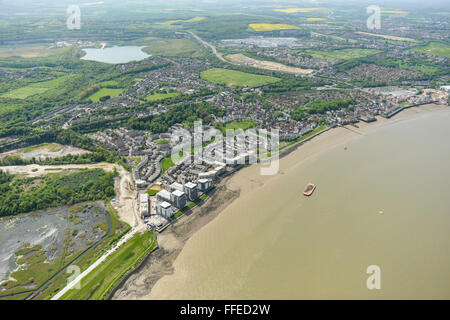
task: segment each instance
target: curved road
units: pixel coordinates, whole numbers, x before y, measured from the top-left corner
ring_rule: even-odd
[[[210,48],[212,50],[213,54],[215,54],[218,59],[224,62],[235,65],[239,65],[237,64],[227,60],[223,57],[221,53],[218,52],[215,46],[207,42],[202,39],[192,31],[186,31],[191,35],[199,42],[203,45]]]

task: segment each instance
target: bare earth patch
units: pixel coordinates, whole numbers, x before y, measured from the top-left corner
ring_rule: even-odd
[[[10,151],[0,154],[0,159],[9,156],[16,156],[23,159],[30,159],[34,158],[39,159],[43,159],[61,157],[70,154],[75,155],[89,153],[89,151],[75,147],[67,145],[62,145],[55,143],[50,143],[26,148],[18,149]]]
[[[355,32],[358,34],[369,36],[379,37],[382,38],[390,40],[401,41],[414,42],[418,42],[414,39],[401,37],[386,35],[370,33],[362,32]]]
[[[254,59],[246,56],[242,54],[231,54],[226,56],[226,58],[233,62],[248,65],[252,67],[268,70],[275,71],[290,73],[295,74],[310,74],[314,72],[314,70],[308,69],[303,69],[284,65],[280,63],[269,61],[263,61]]]

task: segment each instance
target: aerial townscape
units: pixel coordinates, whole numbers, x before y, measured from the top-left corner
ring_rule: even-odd
[[[71,1],[1,1],[0,24],[0,300],[191,299],[373,298],[367,293],[320,289],[310,282],[318,277],[304,275],[302,291],[280,286],[295,273],[288,267],[284,276],[261,287],[255,286],[287,264],[303,262],[301,254],[311,254],[301,243],[309,243],[328,257],[311,261],[328,263],[355,243],[335,241],[339,248],[329,253],[331,242],[294,237],[294,225],[304,237],[327,233],[336,237],[336,215],[347,214],[341,228],[349,233],[379,228],[390,239],[398,239],[371,219],[389,221],[393,229],[409,220],[399,213],[415,211],[400,200],[405,191],[419,203],[423,197],[412,195],[412,185],[421,192],[427,186],[442,183],[436,196],[448,192],[448,168],[422,164],[429,169],[422,181],[412,179],[422,173],[395,152],[401,152],[410,161],[426,161],[450,155],[448,140],[450,77],[450,7],[447,1],[382,1],[378,4],[361,1],[250,1],[220,0],[215,2],[187,0],[167,1],[109,0],[73,5]],[[428,298],[412,288],[404,295],[394,290],[376,298]],[[431,297],[448,299],[449,281],[443,283]],[[217,291],[206,289],[206,284],[216,272],[225,274],[217,279]],[[450,209],[450,203],[442,197],[433,214]],[[368,6],[376,4],[380,21],[372,22]],[[372,228],[359,220],[365,209],[376,213],[367,218]],[[425,121],[436,118],[423,132],[413,121]],[[211,263],[201,267],[196,264],[200,255],[210,257]],[[390,220],[389,208],[395,208],[402,222]],[[449,236],[440,238],[443,253],[450,247]],[[449,280],[448,268],[432,277]],[[396,172],[403,184],[385,181]],[[419,153],[413,142],[431,148]],[[297,268],[305,271],[320,268],[312,264]],[[448,216],[434,223],[449,226]],[[285,245],[299,244],[298,260],[293,248]],[[448,253],[429,259],[450,259]],[[226,277],[235,277],[237,282],[228,284]],[[277,172],[259,175],[270,167]],[[348,261],[360,261],[349,253]],[[213,247],[223,251],[214,256]],[[353,264],[341,268],[353,271]],[[440,145],[435,135],[443,137]]]

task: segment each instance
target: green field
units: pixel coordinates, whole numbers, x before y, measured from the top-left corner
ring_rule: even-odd
[[[174,57],[178,56],[191,57],[196,57],[201,56],[202,50],[196,43],[188,39],[156,39],[147,44],[149,45],[142,50],[149,54],[156,56],[165,56]]]
[[[34,83],[24,87],[9,91],[5,93],[0,96],[2,98],[21,99],[25,99],[31,96],[43,93],[50,89],[56,88],[62,84],[71,76],[67,74],[67,76],[58,77],[58,78],[51,80]]]
[[[351,49],[341,49],[328,51],[314,50],[306,50],[302,52],[315,58],[323,59],[328,60],[346,60],[355,59],[359,58],[373,55],[381,52],[380,50],[372,49],[349,48]]]
[[[226,131],[229,130],[233,130],[242,129],[243,131],[256,127],[259,123],[255,121],[246,120],[242,120],[240,121],[234,121],[230,123],[228,123],[224,125],[217,124],[216,123],[215,128],[220,130],[224,136],[225,134],[226,136]]]
[[[31,84],[30,87],[49,88],[55,88],[61,85],[63,85],[66,80],[70,80],[68,79],[75,77],[72,75],[65,75],[67,76],[62,76],[55,79],[50,80],[46,81],[39,82]]]
[[[157,245],[156,236],[153,232],[146,232],[143,234],[138,233],[124,244],[114,253],[110,255],[107,259],[84,278],[81,282],[81,290],[71,289],[60,299],[65,300],[98,300],[105,299],[111,291],[123,278],[126,274],[140,263]]]
[[[414,51],[432,55],[441,56],[450,59],[450,46],[447,44],[439,42],[432,42],[428,44],[428,45],[411,49],[412,50]]]
[[[118,86],[118,82],[114,80],[110,80],[112,81],[107,81],[101,82],[102,87],[105,88],[114,87]]]
[[[10,91],[0,96],[2,98],[21,99],[25,99],[29,97],[34,95],[43,93],[48,90],[48,88],[44,88],[28,86],[24,87]]]
[[[167,157],[162,159],[161,163],[162,169],[162,175],[170,168],[175,165],[170,156]]]
[[[178,92],[171,92],[169,93],[155,93],[146,97],[145,100],[151,102],[156,101],[160,101],[169,98],[178,96],[181,94]]]
[[[236,121],[226,124],[225,130],[231,129],[233,130],[238,129],[247,130],[254,127],[258,125],[258,122],[246,120],[241,120],[243,121]]]
[[[103,88],[102,88],[96,92],[90,96],[89,95],[88,99],[94,101],[92,102],[97,102],[101,101],[99,99],[105,96],[110,96],[110,98],[113,98],[117,96],[124,91],[123,90],[123,89]]]
[[[156,190],[150,189],[146,191],[147,194],[151,196],[153,196],[160,192],[160,190]]]
[[[280,79],[275,77],[252,74],[239,71],[218,68],[214,68],[201,72],[201,78],[208,81],[212,83],[224,85],[231,87],[238,86],[242,86],[255,87],[280,81]]]

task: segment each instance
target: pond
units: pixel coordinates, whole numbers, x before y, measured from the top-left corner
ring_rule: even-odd
[[[127,63],[133,61],[139,61],[151,56],[142,51],[143,46],[115,46],[113,47],[105,48],[101,49],[95,48],[87,48],[82,50],[87,54],[80,59],[113,64]]]

